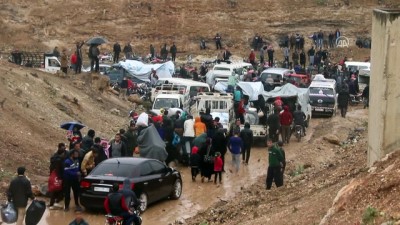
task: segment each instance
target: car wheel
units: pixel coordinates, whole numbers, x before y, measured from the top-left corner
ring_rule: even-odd
[[[147,194],[143,192],[143,193],[140,194],[139,198],[140,204],[139,209],[142,213],[143,212],[147,209],[148,202],[148,198]]]
[[[173,187],[173,189],[170,197],[173,199],[179,199],[182,193],[182,181],[181,179],[177,179],[174,184]]]

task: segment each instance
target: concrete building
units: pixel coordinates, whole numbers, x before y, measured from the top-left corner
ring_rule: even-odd
[[[393,151],[400,150],[400,9],[377,9],[373,10],[372,27],[371,71],[370,86],[370,101],[368,131],[368,165],[371,166],[375,161],[379,160],[387,154]]]

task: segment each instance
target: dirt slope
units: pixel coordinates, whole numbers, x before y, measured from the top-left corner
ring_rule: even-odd
[[[64,46],[71,50],[76,40],[84,40],[94,35],[102,35],[108,38],[112,43],[117,40],[123,43],[131,41],[136,52],[143,54],[147,54],[149,44],[153,43],[157,49],[164,43],[176,42],[180,51],[191,53],[198,51],[198,44],[201,38],[205,38],[213,48],[212,39],[218,31],[222,35],[223,43],[229,45],[234,52],[248,51],[250,41],[256,32],[262,35],[264,39],[275,41],[278,35],[297,32],[309,35],[318,30],[330,31],[340,28],[345,35],[352,39],[359,35],[369,35],[371,24],[371,11],[374,7],[395,6],[399,1],[391,0],[380,1],[372,0],[351,0],[349,5],[345,5],[343,0],[198,0],[176,0],[172,1],[162,0],[152,0],[140,1],[126,0],[114,1],[108,0],[95,2],[87,0],[54,1],[44,0],[2,0],[0,12],[0,27],[2,31],[0,35],[0,51],[8,51],[12,49],[27,49],[50,50],[55,46]],[[230,1],[237,1],[237,7],[230,7]],[[215,55],[215,51],[208,51],[208,54]]]
[[[49,158],[59,142],[66,142],[66,132],[59,127],[61,123],[69,121],[80,121],[88,126],[81,131],[85,135],[89,127],[95,130],[99,136],[109,138],[127,123],[127,116],[129,107],[127,103],[122,102],[112,95],[106,92],[102,93],[97,90],[102,79],[90,81],[90,75],[83,74],[78,77],[63,78],[35,70],[16,66],[0,60],[0,101],[5,101],[0,110],[0,154],[2,158],[0,162],[0,178],[3,187],[11,176],[16,170],[17,166],[25,165],[29,175],[34,181],[42,176],[46,176],[48,172]],[[113,115],[109,112],[112,107],[120,110],[121,116]]]
[[[200,224],[204,222],[211,224],[239,224],[243,225],[264,224],[301,225],[318,224],[331,206],[338,191],[353,179],[367,174],[366,161],[366,139],[367,133],[365,129],[367,114],[365,110],[354,107],[345,120],[338,116],[331,119],[324,118],[320,120],[310,140],[300,143],[291,143],[289,147],[285,148],[289,161],[285,179],[285,187],[279,189],[265,190],[265,177],[261,177],[258,183],[243,190],[241,195],[237,196],[234,200],[226,202],[222,201],[187,221],[188,224]],[[354,222],[362,218],[358,215],[348,215]],[[329,222],[325,224],[349,224],[351,223]]]

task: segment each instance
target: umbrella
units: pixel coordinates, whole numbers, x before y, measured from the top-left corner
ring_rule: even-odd
[[[85,43],[88,45],[100,45],[108,42],[107,39],[106,39],[103,37],[98,36],[100,37],[94,37],[90,39]]]
[[[63,129],[68,130],[73,130],[74,127],[77,127],[79,131],[80,130],[84,127],[86,126],[78,122],[67,122],[62,124],[59,126]]]

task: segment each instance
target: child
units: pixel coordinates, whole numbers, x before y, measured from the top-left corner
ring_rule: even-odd
[[[219,175],[219,182],[221,185],[222,181],[222,172],[223,162],[221,157],[221,153],[220,152],[216,152],[214,162],[214,173],[215,175],[214,180],[214,184],[218,183],[217,182],[217,178]]]
[[[200,156],[198,153],[198,148],[197,146],[193,146],[191,155],[190,159],[191,171],[192,177],[192,181],[196,181],[195,180],[199,172],[199,166],[201,157]]]

